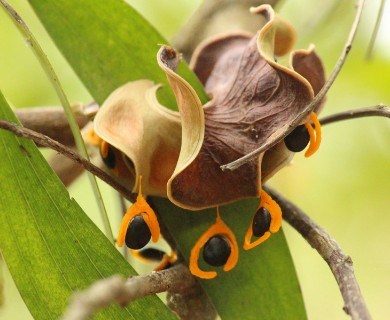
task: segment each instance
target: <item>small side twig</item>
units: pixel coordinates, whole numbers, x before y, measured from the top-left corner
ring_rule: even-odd
[[[296,128],[323,99],[335,80],[341,70],[352,47],[352,44],[355,37],[360,20],[363,8],[364,0],[360,0],[357,5],[357,12],[344,48],[329,78],[325,84],[315,97],[295,119],[289,124],[287,128],[257,149],[242,157],[230,163],[220,166],[221,170],[235,170],[247,162],[256,157],[264,151],[269,149],[285,138],[290,133]]]
[[[127,188],[119,183],[115,180],[109,175],[101,169],[90,162],[81,156],[71,149],[54,140],[49,137],[29,129],[25,128],[13,123],[4,120],[0,120],[0,128],[13,132],[16,136],[33,140],[36,143],[41,145],[52,149],[60,153],[78,163],[82,165],[85,169],[101,179],[111,186],[123,195],[127,200],[135,202],[135,195],[130,192]]]
[[[306,239],[309,244],[319,253],[329,266],[337,282],[345,304],[344,311],[351,316],[353,320],[370,320],[371,318],[367,307],[354,274],[353,265],[351,258],[345,254],[338,244],[330,236],[325,230],[318,225],[298,207],[286,199],[274,190],[267,187],[267,190],[274,199],[280,205],[283,212],[283,218]]]
[[[390,118],[390,108],[386,106],[382,105],[377,105],[375,106],[367,107],[349,110],[327,116],[320,119],[321,125],[324,125],[344,120],[348,120],[353,119],[365,117],[378,116]]]
[[[125,280],[121,275],[116,275],[96,282],[84,291],[74,294],[68,307],[61,320],[80,320],[89,319],[90,316],[113,303],[117,303],[123,307],[132,301],[149,295],[167,291],[183,294],[190,292],[198,285],[196,281],[187,268],[183,265],[179,264],[168,269],[156,272],[143,276],[135,276]]]

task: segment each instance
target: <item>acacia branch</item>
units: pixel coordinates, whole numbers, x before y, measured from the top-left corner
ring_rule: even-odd
[[[88,319],[95,313],[113,303],[117,303],[122,306],[124,306],[133,301],[149,295],[168,291],[183,295],[190,295],[199,285],[186,266],[179,264],[165,270],[150,273],[144,276],[136,276],[126,279],[119,275],[116,275],[96,282],[85,290],[74,294],[68,307],[61,320],[81,320]]]
[[[352,47],[352,44],[357,31],[361,16],[364,2],[364,0],[360,0],[357,5],[357,12],[344,48],[338,60],[337,61],[332,73],[324,85],[315,97],[295,119],[289,124],[287,128],[257,149],[242,157],[230,163],[220,166],[221,170],[234,170],[256,157],[263,152],[274,146],[282,140],[298,126],[323,99],[335,80],[341,70]]]
[[[54,140],[49,137],[42,134],[7,121],[0,120],[0,128],[13,132],[16,136],[33,140],[36,143],[46,147],[50,148],[71,159],[77,163],[83,166],[85,169],[101,179],[111,186],[123,195],[127,200],[135,202],[135,195],[130,192],[127,188],[119,183],[104,171],[87,160],[71,149]]]
[[[293,228],[297,230],[314,249],[316,249],[329,266],[337,282],[345,304],[344,311],[351,316],[353,320],[370,320],[371,318],[367,307],[354,274],[353,265],[351,258],[343,252],[343,251],[333,238],[322,228],[318,225],[307,215],[299,208],[271,188],[267,188],[267,190],[273,198],[280,206],[283,213],[283,217]]]

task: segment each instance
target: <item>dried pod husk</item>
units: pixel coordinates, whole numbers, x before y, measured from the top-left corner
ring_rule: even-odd
[[[180,57],[172,48],[162,47],[158,54],[158,63],[166,74],[177,99],[182,121],[182,144],[179,159],[174,172],[168,183],[168,198],[178,206],[193,210],[211,207],[236,201],[241,198],[257,196],[262,184],[289,161],[293,155],[282,142],[234,171],[221,171],[220,166],[246,155],[271,139],[277,134],[287,129],[292,120],[297,116],[314,97],[314,91],[310,81],[316,84],[316,89],[325,81],[322,65],[312,48],[292,55],[292,61],[296,66],[285,67],[274,60],[275,55],[285,55],[292,46],[295,35],[290,25],[275,14],[270,6],[264,5],[251,10],[255,13],[263,15],[268,21],[255,37],[251,38],[244,34],[237,34],[215,39],[203,45],[194,56],[196,61],[192,64],[212,99],[203,107],[193,88],[175,72]],[[311,59],[314,66],[321,69],[310,73],[307,65]],[[303,75],[310,75],[307,80]]]
[[[128,83],[114,91],[107,99],[101,107],[94,120],[94,129],[97,135],[122,152],[124,161],[128,166],[129,174],[124,177],[120,174],[119,178],[135,192],[139,189],[136,177],[143,176],[143,189],[146,194],[166,197],[166,184],[174,169],[179,155],[181,142],[181,132],[180,115],[160,105],[156,97],[156,92],[159,86],[148,80],[139,80]]]
[[[174,112],[159,104],[156,97],[157,86],[147,79],[129,83],[118,89],[108,98],[95,118],[95,130],[98,135],[123,153],[125,162],[129,164],[130,172],[125,179],[134,192],[138,189],[135,176],[142,175],[145,194],[168,197],[175,204],[186,209],[195,210],[226,204],[248,197],[256,197],[264,183],[291,160],[293,153],[287,149],[283,141],[233,171],[221,171],[220,166],[235,160],[258,148],[278,134],[287,130],[292,120],[300,114],[325,82],[324,68],[312,45],[308,50],[297,50],[290,55],[290,67],[276,62],[275,56],[286,55],[291,49],[295,40],[295,33],[291,25],[276,15],[268,4],[250,10],[262,16],[267,22],[254,37],[243,32],[214,38],[199,46],[194,55],[191,65],[212,99],[203,106],[192,86],[175,72],[181,56],[174,49],[166,46],[161,47],[157,55],[158,64],[166,74],[177,101],[179,112]],[[320,112],[321,104],[315,111]]]

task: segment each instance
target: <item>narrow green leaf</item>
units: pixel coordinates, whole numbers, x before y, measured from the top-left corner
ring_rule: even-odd
[[[112,0],[99,3],[92,0],[86,0],[81,2],[61,0],[55,2],[38,0],[30,0],[34,9],[60,49],[97,101],[101,102],[115,89],[127,81],[145,78],[166,84],[166,80],[158,69],[156,61],[157,43],[168,43],[131,9],[119,0]],[[249,252],[241,252],[238,266],[232,271],[225,274],[222,270],[216,279],[201,282],[223,319],[283,319],[306,319],[303,301],[294,267],[283,233],[280,232],[261,246]],[[198,238],[215,220],[215,209],[195,212],[186,211],[176,207],[167,200],[153,198],[151,201],[167,225],[187,260],[191,248]],[[243,241],[245,232],[257,205],[258,199],[239,202],[222,208],[222,217],[235,233],[239,242]],[[172,99],[165,96],[163,102],[168,105],[172,104]],[[196,84],[193,77],[185,76],[192,85]]]
[[[77,148],[80,154],[85,158],[89,160],[89,156],[81,133],[69,102],[55,71],[54,70],[49,60],[36,39],[23,20],[12,7],[7,4],[4,0],[0,0],[4,10],[9,16],[21,33],[22,35],[30,45],[31,48],[49,79],[62,105]],[[114,243],[114,238],[106,209],[98,186],[96,177],[89,173],[88,175],[103,222],[106,234],[112,243]]]
[[[75,201],[69,197],[68,192],[46,162],[32,141],[15,137],[12,133],[0,129],[0,147],[1,151],[0,164],[0,248],[14,280],[22,296],[35,319],[56,319],[62,314],[72,292],[89,286],[95,281],[118,273],[125,276],[134,275],[134,271],[96,226],[85,214]],[[96,319],[166,319],[174,318],[172,314],[157,297],[153,296],[136,302],[124,309],[114,305],[97,314]],[[15,122],[15,117],[0,92],[0,118]]]

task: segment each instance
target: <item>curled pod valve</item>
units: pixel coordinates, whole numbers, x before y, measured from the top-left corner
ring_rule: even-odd
[[[216,267],[223,266],[223,271],[229,271],[234,268],[238,260],[238,253],[239,253],[237,241],[233,233],[229,228],[222,220],[217,210],[216,223],[203,233],[191,251],[190,260],[190,270],[193,275],[205,279],[211,279],[217,276],[217,271],[205,271],[201,270],[198,264],[199,257],[202,247],[203,249],[203,260],[208,264]]]
[[[247,250],[251,249],[265,241],[270,237],[271,233],[276,233],[280,229],[282,220],[282,213],[280,208],[278,204],[263,190],[261,190],[260,195],[260,203],[249,227],[246,233],[243,248]],[[250,242],[253,236],[257,238],[254,242]]]
[[[139,177],[139,192],[136,201],[127,211],[122,220],[117,242],[118,247],[122,247],[124,243],[131,249],[137,250],[142,248],[152,239],[153,242],[157,242],[160,235],[160,228],[156,214],[146,201],[142,195],[141,186],[141,177]]]

